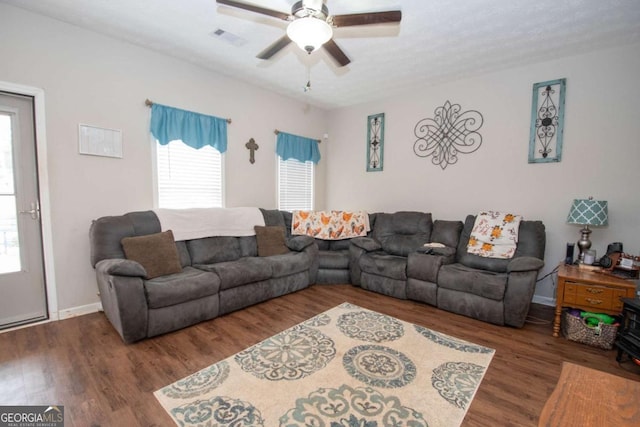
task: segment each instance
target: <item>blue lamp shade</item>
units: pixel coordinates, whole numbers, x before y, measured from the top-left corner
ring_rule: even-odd
[[[567,223],[583,225],[604,226],[608,224],[608,205],[607,201],[601,201],[590,199],[574,199],[567,219]]]

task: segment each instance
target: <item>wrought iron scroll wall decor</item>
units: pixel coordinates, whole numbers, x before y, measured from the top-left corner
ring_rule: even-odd
[[[533,89],[529,151],[528,163],[538,163],[557,162],[561,161],[564,119],[566,78],[533,84]]]
[[[385,117],[384,113],[368,116],[367,135],[367,171],[383,171],[384,140],[384,125]]]
[[[421,119],[415,126],[414,133],[417,138],[413,147],[415,154],[420,157],[432,157],[431,163],[439,166],[444,170],[448,165],[457,163],[459,154],[469,154],[478,150],[482,143],[482,136],[477,132],[483,124],[483,115],[477,111],[473,110],[462,112],[460,104],[452,104],[447,100],[444,105],[436,108],[434,112],[434,118]]]

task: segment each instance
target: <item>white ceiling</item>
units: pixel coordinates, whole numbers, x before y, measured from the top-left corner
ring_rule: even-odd
[[[326,0],[331,15],[400,9],[403,15],[401,23],[343,28],[334,30],[334,39],[353,62],[340,69],[323,49],[308,55],[292,43],[268,61],[255,58],[258,53],[285,33],[287,22],[246,11],[217,5],[214,0],[0,0],[6,3],[186,60],[206,68],[327,109],[362,103],[478,74],[619,45],[640,42],[640,0]],[[256,5],[288,13],[295,0],[245,0]],[[246,44],[236,47],[208,34],[220,28],[244,39]],[[303,89],[310,71],[312,90],[305,93]]]

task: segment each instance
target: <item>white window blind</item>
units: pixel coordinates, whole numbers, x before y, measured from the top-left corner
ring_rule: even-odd
[[[223,207],[223,169],[222,154],[212,147],[208,146],[199,149],[195,149],[186,145],[181,141],[172,141],[166,145],[157,144],[157,171],[158,193],[158,207],[165,208]]]
[[[283,160],[277,155],[278,165],[278,209],[287,211],[300,210],[313,210],[314,169],[314,165],[311,161],[303,162],[293,159]]]

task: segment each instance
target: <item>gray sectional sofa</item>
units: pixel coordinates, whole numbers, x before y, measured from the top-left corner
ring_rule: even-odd
[[[398,298],[420,301],[442,309],[496,324],[523,327],[529,309],[539,271],[544,266],[545,228],[541,221],[522,221],[519,228],[519,239],[515,255],[510,259],[487,258],[467,253],[467,245],[476,217],[470,214],[463,223],[459,221],[432,221],[430,214],[414,212],[401,212],[393,214],[377,214],[375,229],[371,238],[352,238],[352,281],[364,288]],[[425,253],[423,243],[437,242],[446,246]]]
[[[315,282],[317,273],[318,250],[313,238],[306,236],[295,236],[286,240],[290,253],[259,258],[256,236],[234,237],[212,237],[176,242],[182,271],[173,274],[147,279],[147,273],[139,263],[126,258],[121,242],[123,238],[148,235],[161,232],[161,224],[153,211],[127,213],[121,216],[103,217],[93,221],[90,230],[91,262],[96,271],[99,292],[105,314],[126,343],[175,330],[237,310],[256,303],[302,289]]]
[[[350,283],[351,281],[350,267],[351,256],[349,251],[352,239],[336,240],[326,240],[314,238],[315,242],[318,247],[318,269],[315,284]],[[287,211],[271,210],[260,209],[263,215],[267,226],[281,226],[285,227],[286,237],[291,239],[291,231],[292,213]],[[369,214],[369,223],[372,230],[374,229],[375,222],[377,214]],[[367,233],[369,237],[372,232]]]
[[[522,221],[517,251],[511,260],[500,260],[468,254],[466,247],[476,217],[469,215],[464,222],[432,220],[431,214],[418,212],[375,213],[369,215],[371,230],[367,236],[347,240],[325,241],[306,236],[291,236],[291,212],[261,209],[266,227],[282,227],[287,253],[259,257],[256,236],[232,237],[209,237],[176,242],[180,265],[177,272],[151,278],[140,264],[127,258],[122,245],[123,239],[138,236],[157,235],[162,229],[154,211],[136,212],[94,220],[90,228],[91,262],[95,269],[101,301],[106,315],[125,342],[132,342],[175,330],[316,284],[331,283],[350,283],[368,290],[399,298],[419,301],[450,311],[500,325],[522,327],[530,305],[538,273],[544,264],[545,228],[541,221]],[[439,242],[445,247],[425,250],[424,243]]]

